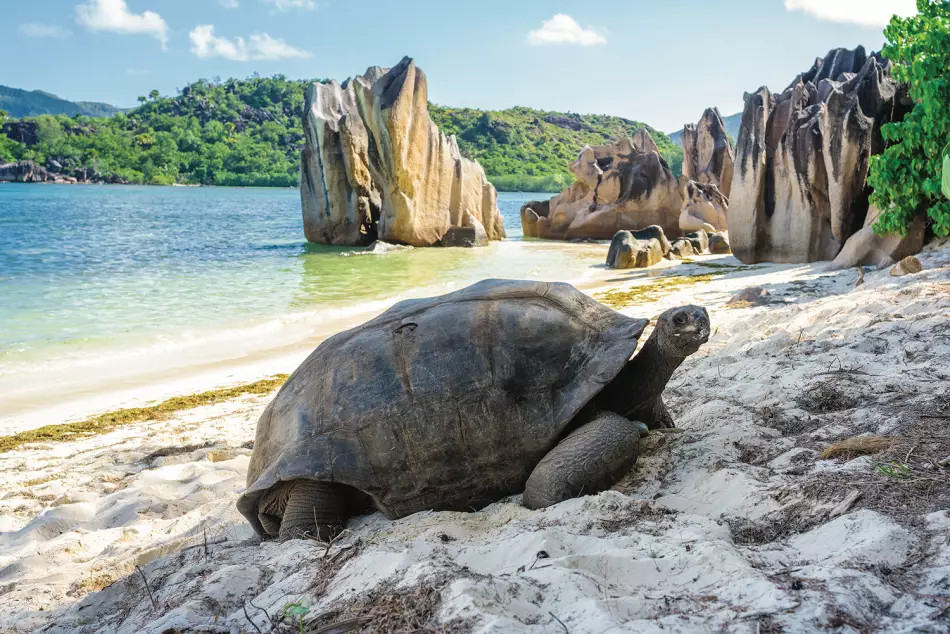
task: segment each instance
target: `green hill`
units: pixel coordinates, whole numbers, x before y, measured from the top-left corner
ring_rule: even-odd
[[[683,157],[681,147],[673,144],[667,136],[642,123],[614,116],[551,112],[518,107],[500,111],[486,111],[430,105],[430,114],[434,122],[447,134],[456,135],[462,155],[479,160],[491,182],[501,191],[557,191],[574,181],[569,168],[584,145],[608,144],[623,134],[631,136],[642,128],[646,128],[676,176],[680,175]]]
[[[109,104],[93,102],[71,102],[52,94],[37,90],[33,91],[28,91],[0,85],[0,110],[6,111],[9,116],[18,118],[42,115],[63,115],[70,116],[83,115],[93,117],[109,117],[123,110]]]
[[[48,115],[7,121],[0,129],[0,162],[29,159],[81,180],[159,184],[187,183],[213,185],[260,186],[292,186],[298,184],[299,151],[303,143],[301,120],[306,82],[277,76],[270,78],[253,77],[246,80],[208,81],[202,79],[184,88],[175,97],[161,97],[156,90],[141,99],[141,106],[105,119],[85,116]]]
[[[208,81],[199,79],[172,97],[161,97],[156,90],[141,99],[141,106],[107,118],[88,116],[94,104],[84,104],[85,112],[67,112],[0,121],[0,162],[29,159],[82,180],[160,184],[183,183],[250,186],[296,186],[299,181],[299,152],[303,145],[302,118],[305,88],[311,81],[291,80],[279,75],[268,78],[255,76],[244,80]],[[496,112],[430,105],[431,116],[444,132],[456,135],[463,155],[480,161],[492,183],[501,191],[557,191],[573,182],[569,167],[583,146],[609,143],[620,135],[647,129],[677,176],[682,165],[682,151],[666,135],[641,123],[618,117],[542,111],[519,107]]]

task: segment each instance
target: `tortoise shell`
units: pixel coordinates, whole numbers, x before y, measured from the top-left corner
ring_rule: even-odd
[[[342,483],[370,495],[379,510],[392,519],[423,510],[475,510],[521,490],[532,470],[563,437],[577,414],[623,367],[634,352],[648,320],[629,318],[595,301],[569,284],[506,280],[486,280],[443,296],[403,301],[364,324],[326,339],[296,370],[260,416],[244,494],[237,506],[258,532],[264,532],[256,515],[259,498],[278,482],[302,478]]]

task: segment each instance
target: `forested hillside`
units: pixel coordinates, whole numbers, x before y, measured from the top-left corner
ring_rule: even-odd
[[[5,122],[1,130],[10,140],[0,139],[0,161],[30,159],[64,174],[87,180],[157,184],[190,183],[213,185],[264,186],[292,186],[298,184],[298,153],[303,141],[301,122],[306,82],[278,76],[209,82],[203,79],[187,86],[176,97],[161,97],[157,91],[139,98],[140,107],[108,118],[45,116]]]
[[[456,134],[462,155],[477,159],[484,168],[489,179],[498,189],[506,191],[557,191],[574,181],[569,168],[583,146],[609,143],[622,134],[632,135],[642,128],[647,129],[677,177],[681,171],[683,156],[681,147],[674,145],[666,135],[642,123],[614,116],[548,112],[521,107],[498,111],[486,111],[464,108],[452,108],[430,105],[430,116],[446,134]]]
[[[82,114],[12,118],[0,114],[0,163],[30,159],[54,171],[81,180],[159,184],[183,183],[213,185],[263,186],[293,186],[298,184],[299,152],[303,144],[302,123],[304,91],[310,81],[291,80],[279,75],[267,78],[255,76],[244,80],[198,80],[172,97],[161,97],[157,91],[141,98],[139,107],[107,118],[90,117]],[[479,161],[498,190],[556,191],[572,182],[569,166],[583,146],[608,143],[621,134],[631,135],[645,126],[676,174],[680,172],[683,152],[668,137],[644,124],[619,117],[548,112],[519,107],[493,112],[431,105],[432,120],[447,134],[456,134],[462,154]]]

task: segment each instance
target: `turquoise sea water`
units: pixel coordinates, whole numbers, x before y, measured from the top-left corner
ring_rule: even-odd
[[[280,333],[294,329],[306,334],[339,329],[348,316],[377,311],[401,297],[439,294],[491,276],[578,281],[594,276],[601,247],[522,241],[519,214],[520,205],[539,194],[501,194],[499,202],[510,239],[481,249],[420,249],[385,255],[352,255],[352,249],[308,244],[303,238],[297,190],[102,186],[51,186],[0,184],[0,375],[49,366],[108,359],[110,355],[175,350],[186,352],[209,344],[242,346],[252,339],[280,338]]]

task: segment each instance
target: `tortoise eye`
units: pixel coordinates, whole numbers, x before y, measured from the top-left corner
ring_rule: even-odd
[[[677,313],[673,318],[674,324],[678,326],[682,326],[686,324],[688,320],[687,316],[683,313]]]

